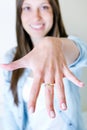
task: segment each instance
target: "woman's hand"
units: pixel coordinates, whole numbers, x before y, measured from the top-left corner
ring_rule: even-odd
[[[33,76],[34,78],[30,94],[29,101],[29,108],[32,113],[33,111],[34,113],[35,109],[37,98],[39,94],[40,88],[42,83],[45,83],[45,89],[46,105],[49,116],[53,118],[54,116],[55,118],[55,112],[53,103],[54,97],[54,85],[52,84],[55,84],[56,90],[58,94],[58,99],[60,104],[60,108],[63,110],[66,110],[67,108],[66,100],[65,95],[63,80],[64,76],[65,77],[71,81],[75,84],[81,87],[83,86],[83,83],[76,78],[72,73],[67,66],[66,60],[64,56],[64,54],[62,48],[62,43],[61,39],[58,38],[46,37],[42,39],[34,49],[22,58],[9,64],[4,64],[0,65],[2,67],[8,70],[12,70],[10,71],[20,68],[31,68],[33,72]]]

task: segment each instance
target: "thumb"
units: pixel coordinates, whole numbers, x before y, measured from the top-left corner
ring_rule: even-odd
[[[26,63],[25,58],[26,57],[21,58],[17,60],[7,64],[0,64],[0,68],[1,66],[2,68],[10,71],[15,70],[21,68],[27,68],[26,65],[27,67]],[[28,63],[29,63],[29,62],[28,61]],[[29,65],[28,64],[28,66],[29,66]]]

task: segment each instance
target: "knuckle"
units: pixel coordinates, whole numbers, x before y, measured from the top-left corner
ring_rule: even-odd
[[[63,83],[60,81],[59,81],[57,86],[58,90],[62,91],[64,88]]]
[[[65,96],[60,94],[59,96],[58,96],[60,101],[65,101]]]
[[[38,79],[41,79],[42,78],[44,73],[43,70],[44,69],[38,69],[38,73],[37,71],[35,74]]]
[[[49,110],[53,109],[53,104],[48,104],[48,108]]]

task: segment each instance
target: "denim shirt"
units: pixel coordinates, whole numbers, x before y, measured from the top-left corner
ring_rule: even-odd
[[[28,111],[27,102],[24,100],[23,95],[23,88],[25,84],[26,81],[27,83],[27,78],[31,70],[29,69],[25,69],[25,71],[21,77],[20,78],[17,85],[18,98],[19,100],[18,106],[15,105],[13,97],[12,92],[10,89],[10,84],[12,72],[11,71],[3,70],[1,67],[0,70],[0,130],[84,130],[84,126],[81,113],[81,108],[79,91],[79,87],[74,84],[70,81],[68,79],[64,78],[65,96],[66,94],[67,107],[68,107],[66,111],[61,111],[59,107],[58,106],[58,99],[56,93],[54,96],[54,105],[56,113],[56,118],[52,119],[50,119],[47,115],[46,110],[39,112],[38,111],[34,117],[34,115],[30,115]],[[69,68],[80,80],[81,72],[83,67],[87,67],[87,45],[82,41],[78,38],[73,36],[69,36],[68,38],[74,41],[80,52],[78,59],[72,64],[69,67]],[[16,48],[15,48],[6,53],[6,54],[1,60],[2,63],[7,63],[11,62],[13,58],[16,51]]]

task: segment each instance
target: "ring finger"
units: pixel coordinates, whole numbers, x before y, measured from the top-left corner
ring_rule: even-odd
[[[47,78],[45,80],[45,96],[46,100],[45,98],[47,110],[50,117],[53,118],[55,117],[54,104],[54,81],[52,77],[52,74],[49,74]]]

